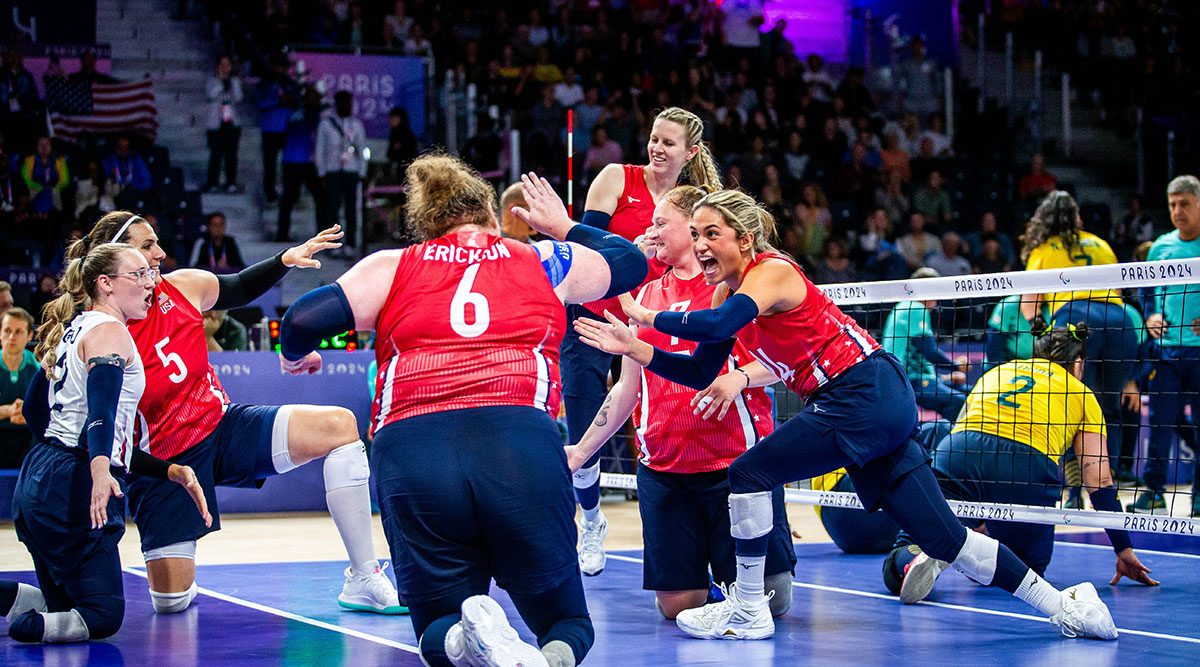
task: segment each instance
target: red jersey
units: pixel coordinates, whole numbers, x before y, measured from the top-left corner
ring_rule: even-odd
[[[759,388],[742,391],[723,419],[705,420],[694,414],[690,402],[696,393],[694,389],[669,381],[643,368],[641,372],[640,400],[635,407],[633,418],[641,453],[640,462],[655,471],[675,473],[698,473],[727,469],[735,458],[774,430],[771,401],[764,390]],[[715,287],[707,284],[701,273],[689,280],[682,280],[669,271],[659,279],[645,285],[638,296],[639,303],[652,310],[689,311],[710,308]],[[638,338],[664,351],[692,353],[697,343],[670,336],[649,327],[638,327]],[[738,342],[722,374],[751,361],[748,351]]]
[[[557,416],[561,398],[559,348],[565,329],[565,309],[553,290],[533,246],[481,232],[457,232],[403,250],[388,295],[376,323],[377,394],[372,409],[372,432],[390,423],[417,415],[467,408],[494,406],[532,406]]]
[[[163,280],[154,290],[153,303],[144,320],[128,322],[128,329],[136,345],[146,373],[146,387],[139,404],[140,446],[159,458],[165,459],[186,451],[203,440],[216,429],[229,403],[229,399],[209,362],[202,315],[169,280]]]
[[[747,267],[746,273],[763,260],[772,258],[786,260],[800,275],[806,287],[806,296],[800,305],[787,312],[766,316],[760,315],[736,335],[740,344],[744,344],[751,354],[770,369],[804,400],[819,388],[880,348],[879,344],[851,318],[843,313],[830,299],[811,282],[796,263],[788,257],[774,253],[765,253],[757,256]]]
[[[624,173],[624,187],[609,222],[608,231],[617,234],[631,242],[643,234],[652,222],[655,202],[645,181],[642,165],[622,165]],[[600,316],[607,310],[624,320],[625,316],[617,298],[613,297],[583,304],[585,308]],[[648,260],[649,270],[643,285],[662,276],[669,267],[652,257]]]

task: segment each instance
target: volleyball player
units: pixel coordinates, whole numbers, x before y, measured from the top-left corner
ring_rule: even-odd
[[[714,159],[702,139],[704,127],[700,117],[680,107],[670,107],[660,112],[654,120],[646,147],[650,162],[644,165],[610,164],[601,170],[589,187],[582,223],[617,234],[631,242],[647,230],[658,200],[683,180],[711,191],[722,187]],[[580,343],[572,328],[568,327],[562,353],[563,390],[569,442],[577,443],[599,409],[608,389],[608,378],[614,357]],[[606,559],[603,545],[607,532],[607,522],[599,506],[600,449],[573,476],[576,497],[583,514],[579,552],[581,569],[585,575],[594,576],[604,569]],[[615,298],[568,306],[570,321],[582,317],[598,319],[605,310],[620,312]],[[658,278],[667,268],[651,259],[648,279]]]
[[[1138,356],[1136,332],[1116,289],[1070,291],[1042,294],[1038,298],[1021,301],[1021,313],[1030,323],[1045,301],[1054,324],[1086,322],[1091,333],[1085,351],[1086,364],[1083,382],[1095,391],[1106,421],[1112,427],[1108,429],[1108,451],[1110,460],[1116,460],[1119,453],[1121,398],[1124,391],[1136,392],[1134,373]],[[1105,240],[1083,229],[1078,206],[1068,193],[1056,190],[1046,196],[1027,223],[1022,254],[1027,270],[1052,269],[1117,263],[1117,258]],[[1068,469],[1069,497],[1068,506],[1078,508],[1083,507],[1073,462]]]
[[[1200,417],[1200,339],[1200,291],[1192,284],[1155,288],[1147,309],[1146,328],[1160,343],[1159,359],[1155,361],[1150,387],[1152,393],[1150,446],[1147,464],[1142,476],[1148,489],[1141,492],[1130,510],[1144,512],[1167,508],[1163,493],[1175,426],[1184,418],[1180,416],[1184,403],[1190,404],[1192,419]],[[1200,180],[1190,174],[1173,179],[1167,186],[1168,207],[1175,230],[1159,237],[1149,251],[1148,260],[1190,259],[1200,257]],[[1200,475],[1194,474],[1191,515],[1200,517]]]
[[[734,546],[729,530],[727,467],[738,455],[774,430],[771,400],[760,387],[778,381],[742,348],[736,346],[723,371],[737,388],[731,399],[718,401],[648,372],[623,357],[620,380],[612,387],[592,423],[577,445],[566,448],[572,470],[579,468],[633,415],[640,453],[636,480],[644,546],[643,589],[655,591],[656,605],[665,617],[673,620],[681,610],[702,606],[709,596],[710,578],[723,586],[736,580]],[[694,186],[680,186],[666,193],[658,202],[645,241],[655,247],[657,260],[671,267],[661,278],[646,283],[638,293],[637,301],[648,308],[678,311],[704,308],[711,304],[714,287],[706,283],[692,248],[688,223],[692,207],[706,192]],[[785,613],[791,603],[791,584],[795,558],[781,487],[772,493],[774,520],[766,568],[766,587],[773,592],[771,611],[776,617]],[[635,334],[647,343],[676,352],[689,353],[696,344],[640,326]]]
[[[14,496],[14,527],[32,557],[40,589],[12,582],[0,582],[0,609],[9,619],[9,635],[21,642],[69,642],[108,638],[119,630],[124,616],[123,582],[117,545],[124,532],[124,490],[127,469],[179,484],[181,492],[199,508],[199,521],[211,522],[201,489],[191,468],[161,461],[138,448],[134,438],[137,405],[147,379],[126,325],[129,320],[144,317],[152,304],[154,273],[142,255],[125,244],[102,244],[70,262],[59,285],[62,295],[46,306],[37,352],[44,367],[28,390],[23,412],[39,440],[22,465]]]
[[[1014,360],[1027,359],[1032,356],[1035,337],[1030,330],[1030,321],[1022,314],[1021,307],[1023,301],[1038,298],[1031,295],[1018,294],[1004,297],[993,308],[988,318],[984,368],[985,372],[1003,363]],[[1050,314],[1044,301],[1040,305],[1040,314],[1044,320],[1049,321]]]
[[[1068,448],[1072,448],[1081,464],[1082,478],[1096,510],[1122,512],[1111,475],[1106,442],[1106,425],[1094,392],[1081,382],[1088,327],[1083,323],[1051,328],[1038,316],[1032,326],[1036,340],[1031,358],[1004,363],[985,373],[967,399],[965,410],[951,433],[934,448],[932,465],[945,495],[960,500],[1053,507],[1060,501],[1059,460]],[[884,582],[904,603],[914,603],[926,597],[946,563],[932,560],[902,536],[884,566]],[[985,524],[987,534],[999,540],[1041,576],[1050,562],[1053,548],[1054,525],[991,520]],[[1127,531],[1107,530],[1117,558],[1113,585],[1124,577],[1152,586],[1157,584],[1135,554]]]
[[[1114,639],[1118,632],[1090,582],[1059,592],[994,539],[965,529],[947,506],[922,449],[912,437],[918,420],[915,400],[902,366],[807,279],[797,264],[770,246],[775,220],[748,196],[735,190],[709,194],[696,205],[691,223],[696,253],[706,280],[717,286],[712,309],[678,313],[645,309],[627,298],[621,301],[631,320],[670,335],[701,341],[691,356],[666,353],[634,338],[618,318],[609,314],[605,323],[583,320],[575,322],[582,339],[611,353],[627,354],[654,373],[698,389],[710,384],[734,345],[734,336],[808,404],[806,408],[730,465],[730,512],[739,576],[725,601],[680,613],[676,622],[686,633],[699,638],[760,639],[774,635],[774,624],[764,592],[763,566],[772,520],[770,491],[783,484],[845,467],[865,508],[885,510],[929,555],[952,563],[975,581],[1001,587],[1045,613],[1068,634]]]
[[[131,513],[139,528],[153,606],[159,614],[186,610],[196,595],[195,541],[221,526],[215,486],[256,487],[266,478],[323,456],[327,506],[351,558],[337,603],[347,609],[393,614],[403,612],[393,587],[375,559],[370,508],[368,462],[353,413],[345,408],[307,405],[257,406],[231,404],[208,360],[201,313],[213,309],[231,309],[247,305],[277,283],[292,266],[320,267],[313,255],[322,250],[338,247],[341,234],[334,226],[302,244],[233,274],[219,276],[198,269],[182,269],[156,279],[153,306],[146,317],[129,325],[149,381],[139,407],[142,442],[154,455],[195,468],[215,520],[208,527],[180,511],[189,500],[178,488],[144,476],[132,477],[129,487]],[[155,270],[165,255],[151,226],[141,217],[125,211],[115,211],[102,217],[84,239],[84,248],[109,241],[125,241],[139,250]]]
[[[529,175],[523,178],[527,207],[516,210],[537,231],[559,240],[528,245],[500,236],[493,188],[456,158],[436,154],[419,157],[407,168],[406,224],[424,241],[406,249],[377,252],[358,263],[335,283],[304,295],[285,314],[281,336],[283,369],[300,374],[320,367],[320,356],[312,351],[328,331],[375,329],[380,385],[373,409],[373,459],[382,514],[401,595],[410,608],[423,659],[430,665],[473,664],[574,665],[583,659],[594,640],[577,560],[572,486],[560,434],[552,417],[559,408],[558,349],[565,325],[563,303],[587,301],[623,293],[642,283],[647,263],[637,247],[617,235],[573,223],[547,182]],[[543,651],[521,642],[498,605],[486,595],[492,578],[507,591]]]

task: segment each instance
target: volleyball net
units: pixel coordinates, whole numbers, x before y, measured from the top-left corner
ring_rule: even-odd
[[[928,450],[944,492],[956,514],[962,519],[1011,521],[1200,536],[1200,498],[1195,457],[1197,422],[1188,405],[1197,392],[1188,375],[1200,379],[1200,258],[980,275],[824,285],[819,287],[901,361],[915,390],[921,418],[917,439]],[[601,485],[634,494],[642,444],[628,427],[607,445],[602,458]],[[1037,339],[1027,315],[1040,314],[1047,323],[1067,330],[1057,338],[1084,339],[1080,322],[1088,325],[1083,368],[1032,360]],[[828,507],[863,508],[847,481],[836,474],[787,484],[788,502]],[[1125,513],[1092,510],[1087,487],[1099,477],[1097,443],[1107,454],[1108,467]],[[772,388],[777,424],[782,424],[806,406],[779,383]],[[1079,371],[1083,381],[1067,380]]]

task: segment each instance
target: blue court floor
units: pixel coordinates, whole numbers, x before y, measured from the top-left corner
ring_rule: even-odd
[[[1059,587],[1092,580],[1113,613],[1122,636],[1117,642],[1066,639],[1028,607],[999,590],[978,587],[953,571],[946,572],[928,602],[906,608],[885,592],[879,575],[882,556],[846,556],[830,544],[799,544],[792,610],[778,622],[773,641],[723,642],[692,640],[657,615],[651,594],[641,590],[641,552],[611,552],[606,571],[584,581],[597,633],[597,641],[586,665],[766,665],[845,664],[1070,665],[1139,667],[1200,664],[1200,554],[1141,550],[1141,558],[1164,584],[1155,589],[1130,584],[1108,587],[1114,560],[1110,548],[1089,543],[1090,535],[1066,535],[1057,545],[1048,578]],[[200,566],[201,593],[191,610],[165,617],[153,614],[141,569],[126,568],[127,613],[124,628],[110,641],[64,646],[24,646],[0,635],[0,665],[168,665],[175,667],[198,665],[419,665],[412,628],[406,617],[384,617],[340,611],[336,604],[343,565],[337,562]],[[1197,541],[1162,543],[1162,548],[1197,550]],[[0,575],[33,583],[31,571]],[[493,592],[516,620],[506,595]]]

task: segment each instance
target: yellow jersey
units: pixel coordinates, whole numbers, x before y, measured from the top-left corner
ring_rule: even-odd
[[[1106,435],[1105,421],[1093,391],[1057,363],[1039,358],[1006,362],[985,373],[968,396],[964,410],[951,433],[973,431],[994,435],[1025,444],[1057,461],[1070,446],[1079,431]]]
[[[1089,232],[1080,231],[1077,245],[1067,249],[1059,236],[1049,237],[1045,242],[1033,249],[1026,265],[1026,270],[1057,269],[1081,266],[1114,264],[1118,261],[1109,244],[1101,238]],[[1119,305],[1124,305],[1116,290],[1085,290],[1049,293],[1043,295],[1043,299],[1049,304],[1049,311],[1052,315],[1068,301],[1081,300],[1105,301]]]

